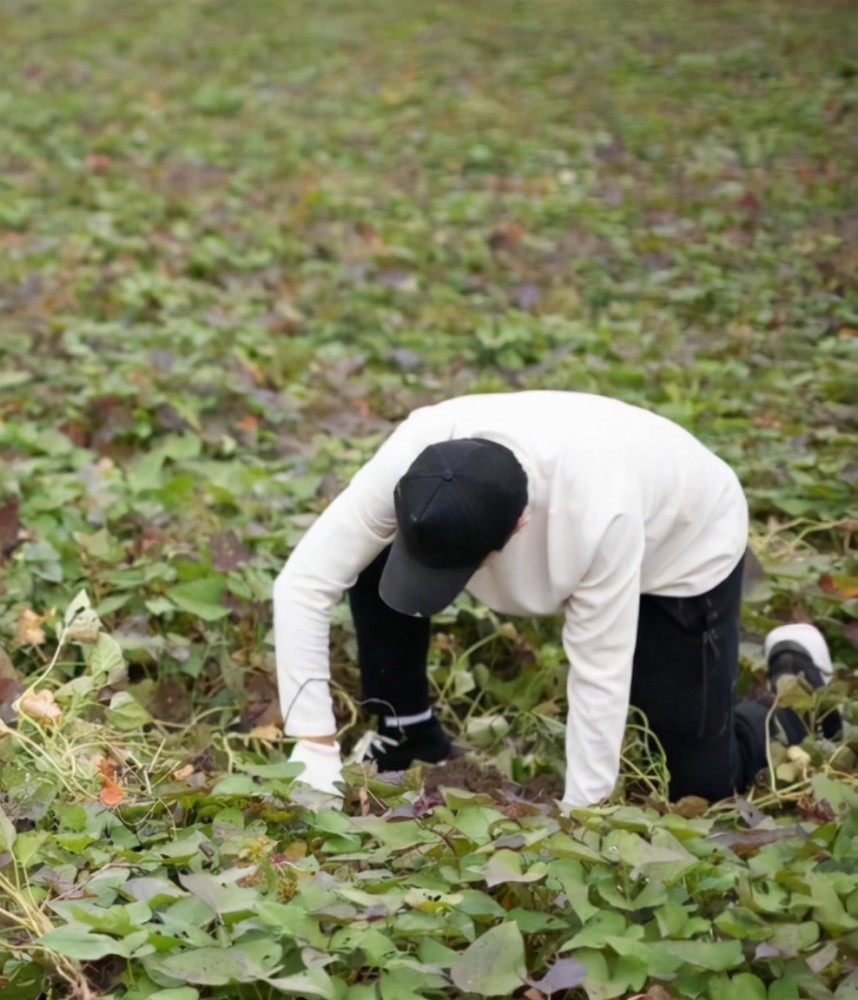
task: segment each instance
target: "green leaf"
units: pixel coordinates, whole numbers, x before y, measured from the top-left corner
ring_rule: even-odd
[[[599,863],[604,861],[602,855],[587,845],[565,833],[556,833],[545,842],[547,849],[554,858],[574,859],[581,861]]]
[[[159,915],[164,926],[163,933],[169,937],[180,937],[189,944],[201,948],[210,947],[219,943],[206,930],[216,919],[215,912],[206,904],[193,896],[187,896],[170,904],[161,910]]]
[[[627,865],[648,877],[656,877],[668,884],[674,884],[691,868],[699,864],[698,859],[683,847],[678,840],[665,830],[656,830],[651,843],[639,835],[624,831],[611,831],[603,842],[603,854],[610,859],[617,858]]]
[[[96,690],[97,686],[95,678],[87,673],[74,678],[64,684],[56,690],[55,694],[56,700],[62,703],[75,699],[84,699],[90,696]]]
[[[36,962],[23,962],[17,963],[12,959],[5,961],[4,970],[3,1000],[40,1000],[44,995],[45,978],[44,967]]]
[[[671,954],[663,947],[661,942],[646,942],[628,937],[608,937],[605,944],[620,956],[638,963],[647,970],[650,975],[658,977],[670,977],[683,963],[683,959]]]
[[[147,610],[154,616],[158,617],[172,613],[176,610],[176,605],[171,601],[163,597],[155,597],[146,600],[144,603]]]
[[[7,767],[4,770],[0,764],[2,772],[0,787],[4,786],[8,796],[7,805],[10,814],[18,820],[40,821],[48,812],[58,797],[59,789],[56,777],[49,774],[41,775],[29,771],[22,771],[17,768]]]
[[[527,872],[522,872],[522,859],[520,854],[514,851],[502,849],[495,852],[491,857],[485,867],[485,875],[486,883],[490,888],[499,884],[510,883],[529,883],[541,880],[547,875],[548,870],[546,865],[538,862],[530,867]]]
[[[184,888],[194,896],[211,907],[214,912],[221,915],[252,910],[260,898],[256,888],[236,886],[236,882],[250,876],[255,872],[255,868],[236,868],[213,874],[178,874],[179,881]]]
[[[358,925],[343,928],[335,932],[330,939],[329,948],[331,952],[348,956],[357,951],[360,955],[360,962],[371,967],[385,967],[392,958],[398,957],[399,952],[390,937],[371,926],[363,927]]]
[[[85,589],[81,589],[67,606],[63,616],[63,628],[67,629],[81,617],[88,617],[93,611],[90,599]]]
[[[320,1000],[339,1000],[340,995],[336,989],[334,983],[324,970],[316,968],[311,970],[283,977],[269,978],[264,981],[287,996],[313,998],[320,998]]]
[[[192,828],[186,831],[178,831],[174,838],[153,848],[159,857],[177,864],[187,862],[194,858],[199,856],[201,851],[210,848],[209,841],[199,829]]]
[[[798,983],[795,978],[791,977],[782,977],[771,983],[768,989],[768,1000],[800,1000],[801,996]],[[734,996],[733,1000],[737,1000]]]
[[[549,862],[549,874],[559,882],[568,900],[568,905],[572,912],[577,915],[581,922],[585,923],[598,911],[598,907],[590,902],[590,888],[583,866],[580,862],[571,858],[564,858]]]
[[[854,970],[840,982],[835,990],[833,1000],[858,1000],[858,975]]]
[[[207,622],[215,622],[230,615],[230,609],[224,606],[221,601],[227,589],[226,581],[222,577],[210,576],[169,587],[165,594],[173,603],[183,610]]]
[[[725,977],[711,977],[709,982],[710,1000],[763,1000],[767,1000],[768,993],[765,983],[758,977],[749,973],[739,973],[729,978]]]
[[[193,948],[164,956],[149,956],[144,961],[144,965],[150,973],[159,973],[180,982],[216,987],[242,983],[250,983],[268,978],[277,966],[281,953],[279,947],[270,941],[264,950],[250,949],[238,945],[222,948],[209,947]]]
[[[202,450],[202,442],[199,436],[195,434],[187,433],[180,436],[174,436],[165,441],[160,449],[167,458],[177,461],[186,461],[198,457]]]
[[[264,786],[248,775],[242,774],[227,774],[219,779],[212,790],[212,795],[216,796],[249,798],[266,794]]]
[[[722,932],[740,940],[759,941],[766,940],[772,936],[775,930],[770,921],[766,921],[747,908],[737,905],[733,905],[722,911],[714,921],[714,925]]]
[[[130,467],[127,472],[128,485],[131,493],[136,494],[148,492],[159,489],[163,485],[164,479],[163,469],[165,461],[165,455],[160,452],[153,452],[144,456]]]
[[[69,922],[84,925],[115,936],[129,937],[150,920],[152,911],[143,901],[136,901],[126,905],[117,905],[105,907],[96,906],[92,904],[86,905],[82,902],[63,901],[63,910],[54,905],[58,912],[67,912]]]
[[[580,931],[558,948],[561,953],[581,948],[604,948],[610,939],[627,933],[627,921],[622,914],[612,910],[602,910],[596,912]],[[642,928],[634,926],[628,929],[633,934],[642,934]]]
[[[381,974],[379,980],[379,989],[382,1000],[424,1000],[427,990],[443,990],[448,984],[446,977],[436,970],[409,959],[393,961]]]
[[[596,950],[585,948],[575,952],[574,959],[586,969],[586,977],[584,985],[589,1000],[607,1000],[624,995],[630,988],[634,989],[645,980],[648,970],[633,959],[614,959],[611,967],[605,954]]]
[[[538,912],[520,907],[516,907],[508,911],[508,919],[515,921],[522,933],[527,934],[540,933],[546,931],[569,931],[571,914],[564,915],[562,911],[556,914],[545,912]]]
[[[775,924],[768,943],[785,957],[795,957],[815,944],[820,939],[820,929],[817,923],[810,921],[806,921],[801,923]]]
[[[138,931],[124,938],[116,939],[105,934],[90,932],[86,926],[78,924],[69,924],[52,930],[41,936],[40,942],[45,948],[79,961],[94,961],[112,955],[129,958],[135,953],[145,955],[145,949],[141,948],[150,936],[147,930]]]
[[[357,818],[354,823],[354,830],[368,833],[376,839],[381,844],[396,850],[404,850],[423,844],[437,843],[439,839],[438,835],[430,831],[415,821],[405,821],[393,823],[373,817]]]
[[[118,642],[111,636],[101,631],[93,647],[89,649],[87,658],[89,670],[100,684],[113,685],[126,676],[126,667],[122,650]]]
[[[113,695],[106,713],[107,718],[111,725],[124,732],[138,731],[153,721],[148,711],[128,692],[120,691]]]
[[[458,910],[463,900],[463,895],[458,893],[448,894],[414,887],[405,894],[403,902],[408,906],[425,914],[447,913],[454,910]],[[486,897],[486,907],[497,906],[490,898]],[[490,915],[498,915],[496,908]]]
[[[47,831],[39,830],[31,830],[16,836],[13,851],[16,860],[25,868],[29,867],[39,861],[45,844],[49,841],[50,835]],[[2,810],[0,808],[0,830],[3,825]],[[2,833],[0,833],[0,850],[9,849],[2,846]]]
[[[154,906],[171,902],[176,899],[185,896],[185,892],[168,879],[160,876],[142,876],[128,879],[122,887],[122,891],[136,900],[142,901]]]
[[[667,953],[681,959],[686,964],[717,972],[725,971],[741,965],[744,959],[741,942],[734,941],[663,941],[660,946]]]
[[[467,993],[475,993],[487,996],[508,996],[523,985],[526,973],[523,939],[516,923],[506,922],[490,929],[471,944],[450,969],[451,979],[458,988]]]
[[[822,773],[816,773],[811,779],[811,786],[816,800],[820,802],[827,802],[836,813],[843,813],[849,810],[858,812],[858,791],[845,782],[835,780]]]
[[[242,762],[237,765],[239,770],[260,779],[292,779],[302,772],[300,765],[287,761],[259,764],[248,762]]]
[[[0,389],[4,389],[27,383],[33,379],[33,373],[22,371],[4,371],[0,373]]]
[[[810,893],[810,900],[813,907],[813,918],[831,934],[839,935],[858,928],[858,920],[848,914],[833,883],[834,875],[816,871],[807,874],[806,879]]]
[[[459,959],[459,954],[451,948],[440,942],[424,936],[420,942],[418,952],[420,960],[425,964],[437,966],[443,969],[448,969]]]
[[[491,831],[493,826],[504,818],[502,813],[495,809],[486,807],[489,797],[484,793],[472,793],[464,791],[442,788],[447,806],[457,814],[450,821],[452,826],[476,844],[490,843],[493,839]]]
[[[0,805],[0,852],[7,852],[11,851],[17,835],[15,828],[11,821]]]
[[[309,912],[302,893],[298,895],[288,904],[263,900],[258,903],[254,910],[254,915],[264,926],[268,926],[286,938],[292,938],[321,949],[326,948],[331,934],[323,932],[315,915]]]

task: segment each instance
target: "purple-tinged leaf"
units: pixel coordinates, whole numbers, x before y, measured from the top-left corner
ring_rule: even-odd
[[[561,958],[554,963],[540,980],[530,978],[526,980],[528,984],[548,996],[561,991],[568,990],[583,984],[587,977],[587,970],[584,965],[574,960]]]

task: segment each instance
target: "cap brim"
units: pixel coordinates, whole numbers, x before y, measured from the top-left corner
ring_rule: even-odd
[[[431,568],[415,560],[397,537],[393,544],[380,580],[379,593],[384,602],[393,609],[406,615],[427,617],[436,614],[449,605],[464,588],[479,566],[460,568]]]

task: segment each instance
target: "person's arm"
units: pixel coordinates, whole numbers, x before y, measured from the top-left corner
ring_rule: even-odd
[[[317,519],[296,547],[274,584],[274,617],[277,678],[285,732],[290,736],[317,737],[333,735],[335,726],[329,687],[329,636],[331,612],[345,591],[392,538],[393,527],[384,524],[385,512],[377,509],[357,488],[349,486]]]
[[[396,483],[426,443],[427,421],[418,412],[397,428],[339,496],[321,514],[295,548],[275,582],[273,594],[276,665],[280,703],[286,734],[333,745],[335,728],[329,685],[329,638],[331,611],[364,568],[392,541],[396,528],[393,494]]]
[[[644,549],[644,526],[629,515],[619,515],[608,526],[596,550],[594,558],[583,579],[567,603],[563,636],[564,647],[569,661],[568,690],[569,703],[566,736],[566,781],[563,802],[573,806],[585,806],[597,803],[613,791],[618,776],[621,750],[629,704],[632,669],[639,611],[641,567]]]

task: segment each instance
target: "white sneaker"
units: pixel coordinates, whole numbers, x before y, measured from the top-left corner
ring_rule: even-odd
[[[795,683],[795,678],[801,678],[814,692],[823,689],[833,678],[833,669],[830,654],[825,639],[818,629],[809,624],[797,623],[779,627],[771,631],[765,639],[765,649],[770,690],[777,696],[781,693],[782,681],[787,684]],[[835,708],[821,717],[815,725],[816,735],[832,741],[842,736],[843,719],[839,710]],[[810,722],[805,719],[805,724],[810,726]]]
[[[774,682],[777,677],[785,673],[803,673],[807,682],[815,689],[828,684],[833,676],[833,668],[830,654],[825,638],[815,626],[805,623],[794,623],[775,628],[766,636],[764,648],[770,683]]]

